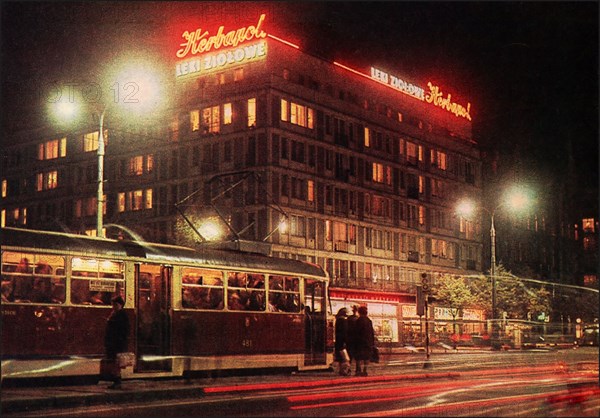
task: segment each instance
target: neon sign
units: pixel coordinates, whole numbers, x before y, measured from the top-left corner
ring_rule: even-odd
[[[244,27],[224,33],[224,26],[220,26],[216,34],[210,37],[208,31],[203,31],[199,28],[192,32],[188,31],[183,32],[182,37],[186,40],[180,44],[181,48],[176,53],[177,58],[184,58],[189,54],[195,55],[226,47],[237,47],[239,44],[256,39],[261,39],[266,37],[266,33],[261,28],[265,18],[265,14],[261,14],[257,24]]]
[[[426,83],[430,91],[425,94],[425,89],[374,67],[371,67],[371,78],[376,81],[386,85],[412,97],[441,108],[453,114],[458,117],[462,117],[470,121],[472,120],[470,114],[470,103],[467,104],[466,107],[452,101],[451,93],[444,98],[441,89],[430,82]]]
[[[470,110],[470,103],[468,103],[466,108],[456,103],[451,101],[451,94],[448,94],[446,98],[442,98],[443,94],[438,86],[434,86],[431,82],[428,82],[428,86],[431,91],[425,96],[425,101],[446,110],[451,113],[458,117],[463,117],[470,121],[471,121]]]
[[[229,66],[249,62],[266,56],[267,50],[267,45],[265,40],[260,42],[230,50],[220,52],[213,54],[208,54],[204,56],[184,61],[176,64],[176,77],[181,77],[189,75],[196,75],[202,72],[209,72],[215,70],[219,70]]]

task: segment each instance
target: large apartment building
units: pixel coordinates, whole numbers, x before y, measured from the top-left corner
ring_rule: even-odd
[[[420,325],[415,306],[415,288],[424,272],[433,282],[443,274],[476,274],[482,271],[482,233],[479,222],[470,222],[455,215],[455,206],[460,197],[482,198],[482,169],[479,151],[471,133],[470,104],[458,95],[415,75],[397,74],[393,68],[354,68],[344,63],[332,62],[305,53],[298,47],[269,33],[262,15],[253,24],[212,32],[202,40],[183,37],[173,70],[178,88],[170,93],[177,104],[159,122],[138,126],[106,122],[104,221],[108,237],[132,231],[149,241],[189,244],[211,238],[200,224],[207,219],[216,220],[234,241],[257,241],[273,256],[305,260],[322,265],[331,276],[331,294],[334,311],[355,302],[367,304],[379,336],[390,341],[402,341],[404,329]],[[98,127],[90,124],[84,128],[59,132],[54,128],[25,132],[14,138],[4,152],[2,183],[2,225],[44,229],[59,229],[94,234],[96,226],[96,212]],[[430,311],[436,319],[452,319],[441,306]],[[464,314],[475,321],[484,320],[482,311],[473,310]]]

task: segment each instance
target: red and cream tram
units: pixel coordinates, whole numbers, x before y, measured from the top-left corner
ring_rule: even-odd
[[[3,227],[1,268],[2,278],[2,381],[55,377],[99,376],[106,320],[111,310],[111,297],[122,295],[131,326],[128,351],[136,353],[136,363],[123,371],[123,378],[187,376],[200,371],[281,368],[298,369],[327,368],[332,361],[332,324],[327,315],[327,273],[319,266],[300,261],[275,258],[248,252],[201,247],[197,249],[161,244],[95,238],[79,235]]]

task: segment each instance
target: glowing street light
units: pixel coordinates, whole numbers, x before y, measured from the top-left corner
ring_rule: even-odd
[[[496,233],[494,219],[496,211],[501,208],[505,207],[514,211],[520,211],[524,210],[530,205],[531,199],[524,189],[515,187],[507,191],[502,201],[492,209],[490,209],[482,205],[478,206],[471,199],[465,199],[459,202],[456,207],[456,213],[466,219],[472,218],[478,208],[484,210],[490,217],[490,234],[491,246],[490,251],[491,255],[490,266],[490,273],[492,281],[492,341],[497,343],[497,326],[496,321],[497,317],[496,288]]]
[[[72,122],[80,112],[85,105],[91,105],[93,115],[97,117],[99,125],[97,154],[98,162],[97,185],[97,237],[104,237],[103,224],[104,190],[104,158],[105,152],[104,129],[104,123],[106,112],[113,104],[140,113],[147,113],[159,103],[161,82],[155,74],[147,70],[149,67],[138,61],[128,62],[128,66],[118,68],[108,76],[111,83],[112,101],[102,99],[102,92],[99,85],[95,84],[86,85],[79,93],[75,91],[74,84],[66,86],[70,88],[67,93],[58,91],[55,100],[50,100],[51,110],[54,118],[61,122]]]

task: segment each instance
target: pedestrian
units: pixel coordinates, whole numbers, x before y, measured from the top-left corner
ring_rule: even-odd
[[[367,368],[373,352],[375,345],[373,324],[368,315],[368,311],[366,306],[359,306],[358,311],[359,317],[356,321],[354,332],[355,338],[355,344],[356,374],[358,376],[367,376]]]
[[[351,308],[353,313],[347,319],[347,338],[346,342],[348,353],[350,358],[350,362],[355,361],[355,344],[356,334],[355,330],[356,322],[358,318],[358,305],[354,304]],[[357,373],[359,371],[358,364],[355,364]]]
[[[347,319],[347,311],[345,307],[341,307],[336,315],[335,328],[335,359],[339,364],[339,375],[348,375],[350,370],[349,363],[349,357],[347,349],[348,326]]]
[[[118,363],[117,354],[126,352],[128,347],[129,325],[129,320],[126,313],[123,309],[125,302],[121,296],[117,296],[112,299],[112,311],[107,320],[105,335],[105,346],[106,356],[113,384],[107,387],[110,389],[121,389],[121,369]]]

